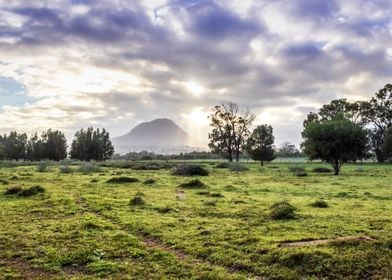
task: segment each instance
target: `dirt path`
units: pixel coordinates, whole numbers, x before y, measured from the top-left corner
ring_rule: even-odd
[[[213,263],[206,259],[196,258],[194,256],[190,255],[183,251],[172,247],[167,245],[162,241],[156,238],[144,235],[139,235],[138,238],[147,248],[152,249],[156,249],[164,251],[176,257],[178,261],[184,262],[192,264],[204,264],[210,266],[218,266],[225,269],[229,273],[237,273],[241,272],[241,268],[238,267],[238,265],[228,266],[218,265]],[[92,210],[88,205],[84,197],[78,196],[75,201],[82,207],[83,212],[90,213],[95,215],[115,225],[122,230],[129,233],[129,230],[126,226],[122,225],[120,222],[97,211]],[[248,279],[253,279],[257,280],[268,279],[264,277],[255,275],[248,271],[242,271],[249,275]],[[131,232],[131,234],[135,235],[135,233]]]
[[[349,236],[347,237],[341,237],[333,239],[320,239],[301,241],[293,241],[283,242],[278,245],[278,247],[293,247],[310,246],[314,246],[326,244],[336,242],[359,242],[374,241],[374,239],[370,237],[366,236]]]
[[[53,274],[42,269],[30,267],[32,266],[25,261],[21,259],[2,259],[1,261],[6,267],[10,268],[15,272],[20,274],[20,276],[16,278],[19,279],[47,279],[52,278]]]

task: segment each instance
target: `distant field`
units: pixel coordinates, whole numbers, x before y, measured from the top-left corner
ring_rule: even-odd
[[[80,166],[12,166],[0,168],[0,279],[273,279],[392,279],[392,165],[369,164],[344,165],[340,176],[312,171],[317,167],[330,167],[320,163],[271,163],[264,166],[242,163],[250,169],[239,172],[215,167],[216,162],[202,163],[210,172],[209,176],[175,176],[171,174],[171,163],[154,164],[154,170],[139,170],[151,169],[152,163],[135,167],[135,163],[98,167],[92,165]],[[296,208],[294,219],[273,219],[270,207],[274,204],[285,199]],[[44,188],[45,192],[31,195],[14,187],[25,189],[38,185]],[[202,187],[196,183],[180,186],[196,178],[206,185]],[[16,194],[4,194],[13,187]],[[313,204],[317,200],[327,202]]]

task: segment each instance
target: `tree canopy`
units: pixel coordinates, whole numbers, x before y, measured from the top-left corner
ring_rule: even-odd
[[[100,161],[110,159],[114,153],[114,148],[110,140],[109,133],[104,129],[101,130],[99,129],[94,130],[92,126],[86,129],[87,130],[82,129],[75,133],[75,137],[71,145],[70,158],[77,159],[85,161],[95,160]]]
[[[238,105],[231,102],[223,103],[214,107],[209,117],[211,121],[210,125],[212,129],[208,136],[210,141],[209,146],[212,152],[219,154],[225,157],[230,161],[233,161],[234,156],[237,162],[245,146],[247,138],[250,134],[250,128],[255,118],[255,117],[248,109],[241,111]]]
[[[273,130],[272,126],[264,124],[266,125],[261,125],[256,127],[248,139],[246,145],[246,151],[249,156],[254,160],[260,161],[261,165],[263,165],[265,161],[271,161],[276,157],[275,152],[273,146],[274,141]]]
[[[315,122],[308,124],[303,132],[304,141],[302,145],[305,153],[311,160],[320,159],[331,164],[334,169],[336,175],[338,175],[342,164],[351,161],[355,161],[364,158],[366,155],[366,150],[368,142],[366,131],[360,126],[346,119],[329,120],[319,123],[320,122]]]

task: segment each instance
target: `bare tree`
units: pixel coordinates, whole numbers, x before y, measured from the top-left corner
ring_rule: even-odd
[[[253,115],[247,107],[245,110],[240,110],[238,104],[231,102],[227,102],[214,107],[209,117],[211,121],[210,126],[213,128],[209,136],[210,141],[209,146],[212,152],[220,154],[226,157],[231,162],[234,156],[237,162],[239,161],[239,157],[245,146],[246,141],[250,134],[250,128],[255,118],[254,113]]]

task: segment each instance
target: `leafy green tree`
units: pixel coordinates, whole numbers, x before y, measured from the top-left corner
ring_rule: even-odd
[[[209,146],[212,152],[224,156],[232,163],[234,156],[237,162],[245,146],[246,140],[250,133],[250,128],[255,117],[249,110],[241,111],[240,110],[238,105],[232,102],[228,102],[214,107],[209,117],[211,121],[210,125],[213,129],[209,134]]]
[[[307,125],[302,134],[304,139],[302,146],[306,155],[312,160],[316,159],[320,159],[331,164],[335,172],[335,175],[338,175],[342,164],[351,161],[355,161],[363,158],[366,156],[367,144],[368,144],[367,133],[361,126],[346,119],[337,119],[321,122],[313,122]]]
[[[308,124],[314,122],[320,122],[328,120],[332,120],[337,118],[342,117],[351,121],[357,124],[363,125],[366,121],[364,117],[364,112],[368,111],[369,105],[367,102],[359,101],[350,103],[345,99],[336,99],[338,100],[333,100],[328,104],[322,106],[317,113],[312,112],[308,114],[307,118],[304,122],[304,128]]]
[[[388,161],[392,162],[392,127],[391,127],[387,129],[382,146],[381,145],[382,152],[384,156],[385,160],[390,160]]]
[[[5,157],[5,150],[4,148],[2,136],[0,134],[0,160],[3,160]]]
[[[386,158],[383,152],[382,145],[383,147],[384,138],[388,129],[392,126],[392,84],[387,84],[375,94],[375,96],[369,101],[366,109],[363,113],[365,120],[370,126],[371,134],[370,132],[372,150],[375,154],[377,158],[378,162],[384,162]]]
[[[274,141],[273,130],[272,126],[266,125],[260,125],[255,128],[250,136],[247,141],[246,146],[246,151],[250,157],[254,160],[260,161],[260,162],[263,167],[264,161],[271,161],[276,157],[275,152],[273,146]]]
[[[110,159],[114,153],[114,148],[110,140],[109,133],[104,129],[96,129],[95,132],[92,126],[86,129],[88,130],[81,129],[80,131],[76,132],[75,137],[71,145],[71,149],[70,154],[71,158],[77,159],[85,161],[96,160],[100,161]]]
[[[59,161],[65,159],[67,156],[67,141],[65,136],[62,132],[57,130],[53,131],[50,128],[48,131],[43,133],[41,137],[43,144],[43,154],[44,158],[46,158],[50,160]]]
[[[15,131],[11,131],[9,135],[5,135],[2,137],[2,141],[4,157],[7,159],[12,160],[17,160],[24,159],[26,158],[27,136],[26,134],[19,134]]]
[[[299,157],[301,156],[301,152],[297,149],[295,145],[289,142],[285,142],[281,144],[276,153],[277,156],[280,157],[287,157],[291,158],[292,157]]]

